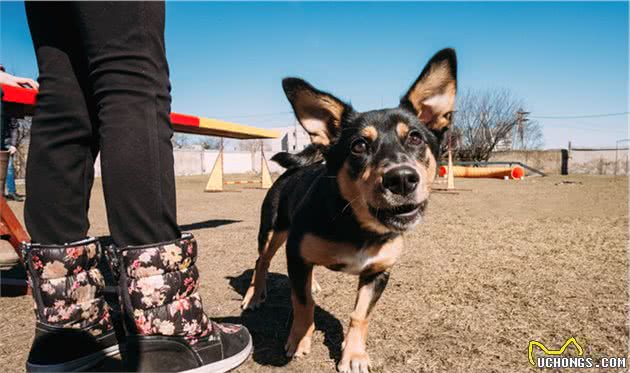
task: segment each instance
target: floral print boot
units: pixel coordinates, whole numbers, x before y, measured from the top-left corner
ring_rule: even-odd
[[[104,278],[97,267],[101,254],[101,247],[96,239],[91,238],[71,244],[61,245],[24,244],[22,248],[35,302],[36,326],[35,336],[26,365],[27,372],[50,372],[83,371],[97,364],[107,357],[118,353],[119,349],[110,314],[110,309],[103,296]]]
[[[213,323],[204,313],[198,286],[199,273],[195,264],[197,256],[197,243],[191,234],[184,234],[180,239],[151,245],[110,248],[110,263],[119,278],[119,289],[125,315],[125,325],[127,333],[126,358],[129,370],[137,371],[186,372],[225,372],[238,366],[248,358],[252,349],[252,340],[246,328],[238,325]]]

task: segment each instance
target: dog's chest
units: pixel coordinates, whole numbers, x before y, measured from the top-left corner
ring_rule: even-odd
[[[394,248],[390,246],[386,246],[379,250],[362,249],[353,255],[348,255],[344,252],[342,252],[338,255],[336,257],[340,264],[343,264],[341,271],[348,273],[357,275],[365,271],[378,272],[389,268],[394,265],[399,256],[401,251],[399,247]]]
[[[403,244],[402,237],[397,237],[384,243],[368,245],[360,249],[347,244],[330,241],[307,233],[303,239],[300,250],[303,258],[314,264],[326,266],[331,269],[357,275],[366,272],[380,272],[386,270],[394,265],[402,252]]]

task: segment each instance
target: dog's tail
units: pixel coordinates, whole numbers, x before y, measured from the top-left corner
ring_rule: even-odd
[[[277,163],[281,166],[287,169],[306,166],[313,164],[319,163],[323,161],[323,156],[320,150],[317,146],[310,144],[305,149],[298,153],[294,154],[286,152],[281,152],[274,155],[271,160]]]

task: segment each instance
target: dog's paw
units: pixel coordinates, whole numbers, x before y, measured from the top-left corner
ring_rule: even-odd
[[[298,358],[306,355],[310,353],[311,349],[311,337],[307,335],[295,335],[291,333],[285,346],[286,356],[291,357]]]
[[[344,353],[342,359],[339,363],[337,367],[340,373],[369,373],[370,362],[369,355],[365,352],[356,353]]]
[[[241,305],[241,309],[246,310],[254,310],[260,307],[265,302],[266,298],[266,288],[259,289],[254,286],[250,286],[247,291],[244,297]]]
[[[321,291],[322,289],[318,282],[314,279],[312,281],[311,288],[312,294],[315,294]]]

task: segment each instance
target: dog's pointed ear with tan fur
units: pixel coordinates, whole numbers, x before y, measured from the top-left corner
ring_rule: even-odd
[[[302,79],[296,78],[285,78],[282,82],[283,88],[287,97],[291,104],[297,118],[300,123],[310,136],[312,143],[319,146],[328,146],[337,134],[340,128],[342,117],[346,111],[351,110],[351,107],[332,95],[318,90]]]
[[[419,119],[430,129],[439,134],[444,132],[450,126],[451,120],[451,115],[454,110],[457,82],[457,63],[455,50],[448,48],[440,51],[433,56],[424,68],[420,75],[400,101],[400,106],[409,110],[416,114]]]

